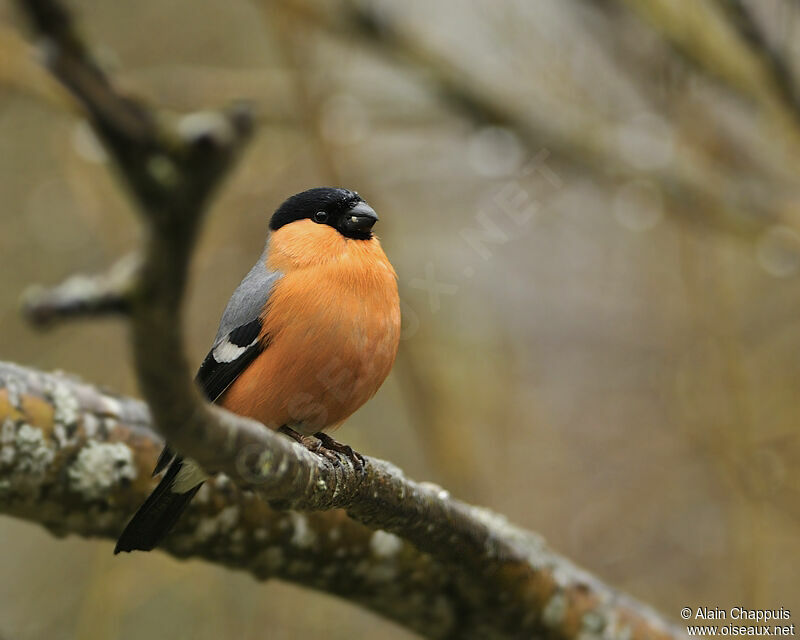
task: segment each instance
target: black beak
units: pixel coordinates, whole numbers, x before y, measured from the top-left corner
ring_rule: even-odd
[[[343,232],[347,235],[362,236],[369,237],[373,225],[378,221],[378,217],[375,211],[365,202],[361,201],[352,207],[341,219],[340,226]]]

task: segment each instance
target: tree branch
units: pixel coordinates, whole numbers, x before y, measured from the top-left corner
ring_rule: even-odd
[[[119,260],[106,273],[90,276],[76,274],[58,286],[48,289],[38,286],[31,287],[23,294],[23,312],[28,320],[36,326],[45,327],[60,320],[90,316],[125,314],[130,312],[130,300],[137,282],[136,276],[140,263],[138,256],[133,253]]]
[[[191,114],[173,124],[161,120],[137,100],[119,94],[87,52],[64,8],[55,0],[19,0],[43,38],[49,66],[86,108],[92,123],[119,166],[122,176],[138,205],[146,230],[142,264],[128,296],[137,377],[157,428],[177,451],[198,461],[206,470],[225,473],[232,483],[284,508],[316,511],[343,508],[356,522],[400,537],[416,546],[401,545],[404,554],[425,560],[438,570],[441,594],[451,594],[449,611],[428,625],[407,621],[395,608],[408,606],[403,597],[380,607],[364,595],[369,604],[430,637],[501,637],[540,636],[571,638],[583,633],[604,637],[655,638],[677,637],[676,632],[647,610],[625,599],[545,548],[539,538],[509,525],[502,517],[455,500],[439,488],[407,480],[399,470],[385,462],[369,459],[363,476],[343,457],[337,466],[257,423],[206,403],[194,385],[182,342],[181,306],[190,258],[208,201],[249,134],[250,119],[246,111]],[[90,459],[101,445],[89,439],[67,472],[68,485],[83,487],[82,471],[71,471],[82,461],[90,469],[107,468],[123,484],[146,477],[117,447],[124,464],[98,466]],[[49,465],[66,463],[58,454],[49,459],[45,435],[32,433],[25,414],[8,422],[8,437],[21,445],[34,440],[33,455],[46,477]],[[321,546],[305,573],[322,574],[329,562]],[[73,436],[66,419],[58,430],[57,418],[52,433]],[[250,561],[270,564],[269,547]],[[362,526],[347,524],[358,540],[367,536]],[[180,553],[180,531],[168,544]],[[122,515],[103,531],[113,535]],[[226,548],[218,553],[222,562],[234,553]],[[18,412],[26,407],[21,400],[9,404]],[[59,517],[60,526],[69,530],[69,519]],[[145,438],[140,432],[129,429],[130,438]],[[264,515],[264,505],[249,507]],[[147,449],[152,455],[154,442],[148,439]],[[36,518],[35,507],[24,513]],[[54,404],[53,414],[65,410]],[[400,580],[412,580],[413,571]]]
[[[195,557],[248,572],[260,580],[276,577],[347,598],[431,638],[504,637],[495,626],[495,606],[520,606],[518,592],[493,593],[496,580],[475,575],[469,565],[435,557],[383,530],[374,531],[357,523],[338,510],[304,514],[275,510],[249,492],[240,490],[227,476],[218,476],[208,482],[162,547],[177,558]],[[155,486],[149,474],[162,446],[145,403],[96,388],[66,374],[49,374],[0,361],[0,512],[41,524],[57,536],[75,535],[115,539],[133,510]],[[537,568],[538,575],[526,585],[541,603],[536,609],[518,609],[519,627],[550,636],[575,637],[581,630],[604,637],[661,638],[679,636],[650,609],[613,591],[548,549],[540,537],[518,530],[487,510],[463,506],[478,525],[485,522],[493,536],[485,543],[495,557],[511,546]],[[394,485],[406,493],[424,491],[433,494],[436,501],[449,501],[441,488],[409,482],[387,463],[370,459],[370,467],[383,467]],[[287,441],[292,454],[304,459],[311,454]]]
[[[57,536],[74,535],[115,539],[131,514],[156,485],[149,475],[163,443],[153,429],[146,404],[99,389],[62,374],[48,374],[6,363],[0,363],[0,513],[39,523]],[[376,533],[352,521],[341,511],[307,514],[274,510],[250,493],[241,491],[223,475],[208,481],[161,548],[180,558],[194,557],[248,572],[260,580],[276,577],[347,598],[430,637],[445,637],[455,624],[457,611],[469,605],[458,592],[457,579],[465,579],[397,537],[384,532]]]

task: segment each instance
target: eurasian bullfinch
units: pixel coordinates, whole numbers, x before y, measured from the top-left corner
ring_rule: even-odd
[[[321,432],[338,426],[376,393],[392,367],[398,347],[401,321],[396,274],[372,229],[379,216],[355,191],[321,186],[289,197],[274,213],[269,224],[270,233],[262,255],[232,295],[223,314],[214,343],[195,377],[207,399],[233,412],[256,419],[271,429],[281,429],[301,441],[315,433],[323,447],[352,452]],[[164,448],[153,474],[166,470],[165,476],[130,521],[118,541],[114,552],[153,549],[172,527],[207,477],[197,465]]]

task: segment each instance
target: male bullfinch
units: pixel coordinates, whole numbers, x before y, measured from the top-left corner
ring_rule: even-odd
[[[279,429],[301,441],[315,433],[324,447],[353,454],[351,450],[321,432],[337,427],[377,392],[392,367],[398,347],[401,320],[396,275],[372,229],[379,216],[355,191],[322,186],[289,197],[274,213],[269,224],[270,233],[262,255],[232,295],[223,314],[214,343],[195,377],[207,399],[233,412],[256,419],[271,429]],[[153,549],[172,527],[207,477],[193,461],[182,459],[165,446],[153,474],[167,470],[162,480],[129,522],[118,541],[114,552]]]

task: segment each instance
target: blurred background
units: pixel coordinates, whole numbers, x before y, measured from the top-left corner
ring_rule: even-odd
[[[258,133],[214,204],[194,265],[188,327],[191,355],[201,362],[228,296],[261,251],[269,215],[286,196],[312,186],[332,183],[357,189],[382,215],[378,233],[399,274],[405,326],[397,366],[382,390],[336,436],[368,454],[389,459],[415,478],[437,481],[458,497],[502,512],[519,525],[541,532],[558,551],[675,619],[681,606],[786,607],[800,615],[800,358],[800,3],[793,0],[531,0],[502,1],[143,0],[134,2],[70,1],[90,42],[121,85],[173,114],[251,99],[258,113]],[[0,358],[46,369],[65,369],[124,393],[137,394],[123,324],[114,321],[75,324],[41,335],[26,327],[18,313],[19,296],[29,283],[56,283],[73,271],[98,271],[135,245],[137,220],[86,121],[52,79],[37,66],[20,18],[9,0],[0,1]],[[158,553],[114,559],[111,541],[57,540],[36,526],[0,516],[0,637],[9,639],[286,638],[412,637],[400,628],[335,598],[280,583],[264,583],[199,562],[180,562]]]

